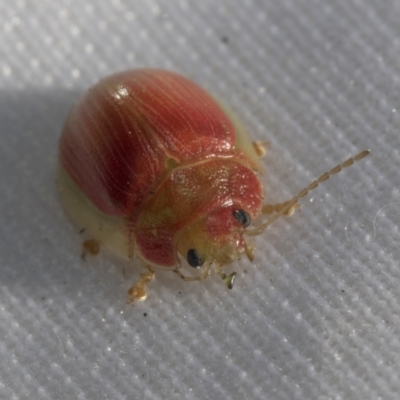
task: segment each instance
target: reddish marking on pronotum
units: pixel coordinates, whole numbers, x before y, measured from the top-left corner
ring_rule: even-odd
[[[248,237],[260,234],[271,223],[282,215],[291,215],[298,206],[297,202],[320,183],[369,154],[367,149],[324,174],[292,199],[280,204],[263,204],[263,188],[259,178],[261,169],[259,159],[266,152],[261,142],[251,142],[246,132],[231,112],[195,83],[177,74],[162,70],[140,69],[115,74],[104,79],[87,91],[70,113],[62,133],[60,144],[59,186],[62,201],[67,212],[79,227],[95,241],[110,248],[127,260],[136,255],[148,269],[129,291],[130,301],[146,298],[146,286],[153,278],[155,269],[169,269],[186,281],[205,279],[209,274],[212,267],[231,289],[236,273],[226,275],[222,268],[245,254],[252,261],[255,251]],[[179,255],[184,258],[189,266],[203,269],[198,276],[184,276]],[[248,228],[261,214],[272,214],[271,218],[256,228]],[[85,253],[97,248],[93,241],[86,241]]]

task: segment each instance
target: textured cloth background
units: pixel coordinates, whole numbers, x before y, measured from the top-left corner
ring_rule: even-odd
[[[400,399],[400,257],[398,225],[400,221],[400,2],[396,0],[228,0],[220,1],[120,0],[108,1],[0,0],[0,218],[0,399]],[[290,218],[280,219],[256,240],[256,260],[252,263],[244,259],[233,265],[239,276],[232,292],[214,275],[202,283],[183,283],[173,273],[158,273],[145,303],[126,305],[126,291],[142,271],[137,261],[131,267],[107,252],[83,262],[79,256],[82,238],[63,213],[58,200],[55,184],[58,138],[69,109],[83,91],[104,76],[115,71],[142,66],[168,68],[192,78],[230,106],[242,120],[254,139],[267,140],[272,144],[264,161],[266,197],[269,202],[286,200],[326,170],[360,150],[371,148],[371,156],[330,180],[302,201],[301,211]]]

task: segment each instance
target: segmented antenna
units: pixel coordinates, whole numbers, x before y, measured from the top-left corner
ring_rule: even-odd
[[[245,231],[247,235],[252,236],[258,235],[264,231],[267,227],[284,214],[302,198],[304,197],[311,191],[318,187],[319,184],[329,179],[331,175],[334,175],[338,173],[342,170],[348,167],[367,156],[370,152],[370,150],[364,150],[355,156],[350,158],[344,162],[336,166],[328,172],[326,172],[317,179],[313,181],[310,185],[302,190],[294,197],[290,201],[286,202],[286,205],[276,214],[269,219],[263,224],[257,228]]]

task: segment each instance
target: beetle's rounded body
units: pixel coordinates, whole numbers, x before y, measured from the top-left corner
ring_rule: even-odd
[[[259,158],[263,149],[251,143],[245,131],[232,114],[196,84],[179,75],[161,70],[142,69],[119,73],[102,80],[87,92],[70,113],[61,136],[60,147],[59,187],[62,201],[67,212],[79,227],[94,239],[83,247],[96,253],[99,243],[107,246],[126,259],[131,259],[134,255],[140,258],[148,269],[129,292],[131,300],[145,298],[147,285],[157,268],[170,269],[186,280],[198,280],[207,277],[212,263],[215,267],[215,271],[231,289],[235,273],[227,275],[220,268],[235,261],[244,253],[253,260],[253,246],[243,237],[258,235],[280,216],[291,214],[302,197],[333,175],[369,154],[367,149],[322,175],[286,203],[262,205],[263,191],[258,175],[260,171]],[[203,272],[195,277],[188,277],[181,273],[179,254],[193,267],[204,266]],[[258,228],[246,229],[258,214],[275,214]]]
[[[60,165],[59,182],[61,197],[67,211],[80,228],[84,228],[88,234],[127,259],[135,255],[154,268],[179,269],[179,252],[187,259],[189,250],[195,250],[202,263],[230,264],[245,251],[244,226],[233,214],[240,210],[253,219],[261,212],[263,193],[261,184],[257,176],[260,168],[257,154],[243,129],[230,113],[201,88],[187,79],[168,71],[143,69],[119,73],[102,80],[85,94],[71,112],[63,131],[60,143]]]

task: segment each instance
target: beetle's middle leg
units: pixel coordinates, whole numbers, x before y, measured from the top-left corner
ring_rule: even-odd
[[[263,205],[262,210],[262,214],[268,214],[280,212],[282,209],[286,207],[289,202],[285,202],[283,203],[273,204],[269,204]],[[288,209],[288,210],[283,214],[287,216],[292,216],[296,210],[300,208],[300,204],[296,203]]]
[[[265,157],[268,148],[270,144],[268,141],[255,141],[253,142],[252,143],[254,148],[258,156],[261,158]]]
[[[138,281],[128,291],[129,300],[128,298],[128,304],[132,304],[136,299],[141,301],[146,299],[147,295],[147,284],[151,282],[154,278],[155,274],[153,270],[150,266],[146,265],[147,271],[142,273]]]

